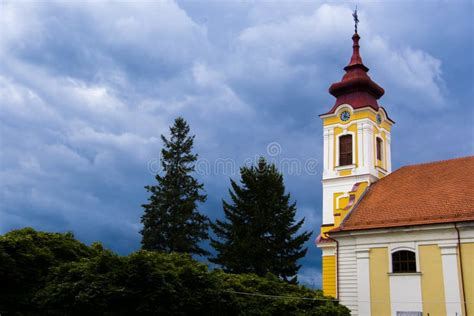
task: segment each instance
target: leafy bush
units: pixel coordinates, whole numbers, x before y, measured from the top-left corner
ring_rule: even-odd
[[[68,262],[76,261],[82,258],[86,258],[92,256],[93,250],[75,239],[71,233],[59,234],[61,233],[52,233],[38,232],[31,228],[26,228],[18,230],[14,230],[0,237],[0,312],[5,310],[26,311],[32,309],[32,304],[33,297],[37,290],[44,286],[45,280],[50,268]]]
[[[348,309],[327,297],[324,297],[322,291],[309,289],[305,287],[280,281],[276,276],[269,274],[264,277],[259,277],[253,274],[233,274],[225,273],[219,270],[216,270],[210,273],[215,275],[217,282],[220,286],[221,292],[230,294],[228,300],[232,302],[229,306],[232,310],[234,315],[297,315],[336,316],[351,315]]]
[[[8,270],[14,275],[19,277],[15,284],[17,290],[9,295],[9,301],[1,300],[0,310],[22,314],[65,315],[93,314],[98,315],[302,315],[349,315],[348,309],[332,301],[327,301],[321,292],[285,282],[272,275],[261,277],[250,274],[229,274],[219,270],[209,272],[207,266],[194,260],[188,255],[141,251],[125,256],[119,256],[97,244],[88,247],[73,239],[72,234],[55,234],[36,232],[30,228],[8,233],[0,238],[0,267],[2,284]],[[15,301],[15,296],[22,299]]]

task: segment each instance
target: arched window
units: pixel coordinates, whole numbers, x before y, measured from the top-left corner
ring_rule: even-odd
[[[352,149],[352,135],[344,135],[339,138],[339,166],[351,165],[353,160],[352,154],[353,156]]]
[[[392,254],[392,272],[395,273],[412,273],[416,272],[416,257],[415,252],[406,250],[401,250],[393,253]]]
[[[379,137],[377,137],[376,140],[376,148],[377,160],[382,161],[383,142],[383,140]]]

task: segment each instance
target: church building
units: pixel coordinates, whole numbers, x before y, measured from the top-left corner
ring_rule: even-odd
[[[329,91],[336,99],[334,106],[321,116],[324,134],[322,187],[323,191],[321,231],[315,243],[322,251],[322,282],[324,293],[337,299],[351,310],[352,315],[371,316],[474,315],[474,156],[407,166],[392,172],[391,157],[391,132],[394,122],[379,101],[385,90],[371,79],[360,55],[359,36],[356,29],[353,39],[353,53],[342,80],[331,85]]]

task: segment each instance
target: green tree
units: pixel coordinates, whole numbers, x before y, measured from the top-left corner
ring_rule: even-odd
[[[194,260],[188,255],[176,253],[169,254],[152,251],[141,251],[122,257],[105,250],[99,253],[94,257],[64,264],[52,269],[46,286],[38,292],[35,299],[42,314],[59,315],[225,315],[265,316],[282,315],[349,316],[349,310],[332,299],[323,296],[321,292],[285,282],[272,275],[259,277],[254,274],[231,274],[218,270],[208,271],[207,266]]]
[[[109,251],[105,250],[94,257],[74,263],[64,264],[52,270],[46,287],[36,294],[36,300],[43,311],[56,311],[56,315],[81,314],[108,315],[205,315],[207,311],[212,311],[218,304],[218,297],[214,291],[215,287],[206,266],[192,259],[190,255],[175,253],[168,254],[160,252],[143,250],[123,257],[116,255]]]
[[[54,233],[38,232],[31,228],[24,228],[12,231],[0,237],[0,312],[5,311],[19,313],[23,313],[34,310],[33,297],[37,290],[44,286],[50,268],[64,263],[77,261],[83,258],[91,257],[95,251],[74,239],[73,233]]]
[[[161,136],[164,146],[161,152],[161,164],[164,172],[163,176],[157,173],[156,178],[157,184],[144,187],[152,194],[148,199],[149,203],[142,205],[144,213],[141,219],[143,226],[142,233],[142,248],[146,250],[155,250],[165,252],[173,252],[188,253],[200,255],[205,255],[209,253],[200,247],[199,243],[208,238],[208,232],[209,222],[207,217],[199,213],[197,204],[206,201],[206,195],[202,193],[204,187],[190,174],[196,169],[194,164],[197,159],[197,155],[192,153],[193,144],[195,136],[189,136],[190,128],[186,121],[179,116],[170,128],[171,139]]]
[[[74,239],[72,234],[38,232],[30,228],[10,232],[0,237],[0,313],[8,315],[157,315],[252,315],[259,316],[282,315],[349,316],[349,310],[332,299],[323,296],[321,291],[287,283],[272,275],[259,277],[254,274],[231,274],[218,270],[209,271],[206,265],[195,260],[190,255],[175,253],[170,254],[153,251],[139,251],[126,256],[120,256],[96,243],[89,247]]]
[[[211,273],[215,276],[218,281],[220,293],[219,302],[227,308],[225,313],[220,313],[227,315],[264,316],[280,315],[319,316],[349,316],[350,312],[346,307],[341,305],[335,300],[328,297],[324,297],[321,290],[314,290],[295,284],[288,283],[283,281],[271,274],[261,277],[254,274],[234,274],[226,273],[220,270],[215,270]],[[222,294],[227,293],[227,296]]]
[[[312,235],[308,232],[298,233],[305,220],[303,219],[295,223],[296,203],[290,203],[290,194],[285,194],[285,188],[282,175],[273,164],[270,165],[261,157],[257,166],[245,167],[241,168],[241,186],[231,179],[230,202],[223,201],[223,207],[225,215],[225,221],[218,220],[212,224],[213,231],[220,240],[211,239],[211,244],[217,252],[216,256],[210,259],[211,262],[221,265],[225,271],[236,273],[255,273],[262,276],[268,273],[274,274],[285,280],[296,282],[296,275],[300,267],[296,262],[306,254],[307,249],[302,246]]]

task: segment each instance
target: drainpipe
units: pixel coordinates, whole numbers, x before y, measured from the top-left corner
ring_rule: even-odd
[[[336,243],[336,298],[338,301],[339,297],[339,244],[337,240],[332,238],[326,234],[325,235],[326,237]]]
[[[465,297],[465,293],[464,278],[463,274],[462,255],[461,244],[460,233],[459,229],[456,224],[455,222],[454,224],[454,228],[456,229],[457,233],[457,245],[459,253],[459,258],[460,270],[461,280],[462,296],[465,314],[467,316],[468,316],[467,303]]]

